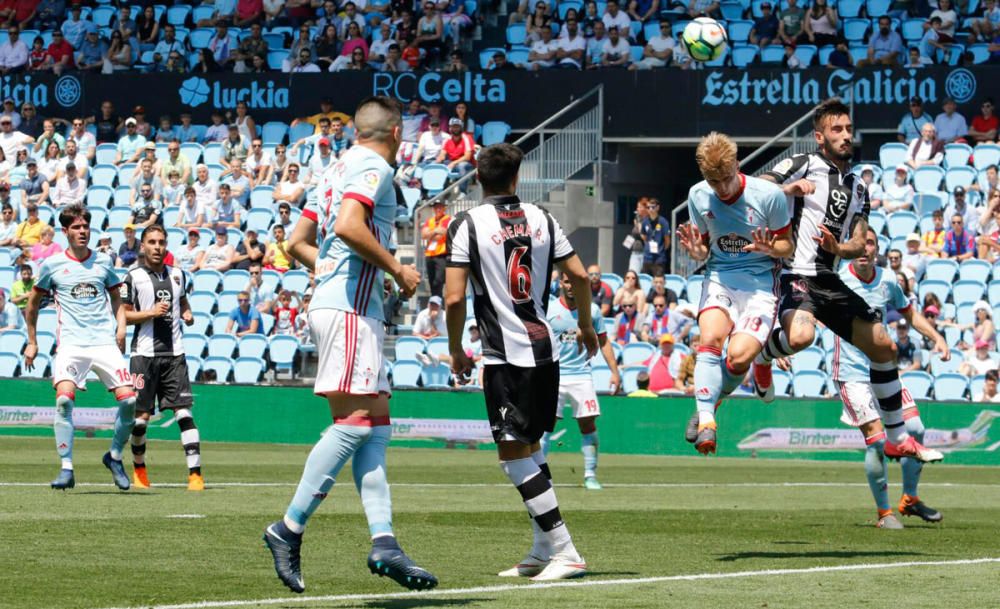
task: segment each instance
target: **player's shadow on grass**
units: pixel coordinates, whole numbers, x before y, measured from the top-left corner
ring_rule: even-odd
[[[496,599],[486,598],[430,598],[387,599],[370,601],[358,606],[367,609],[418,609],[428,607],[460,607],[476,603],[485,603],[494,601]]]
[[[720,556],[716,561],[727,562],[733,562],[738,560],[759,558],[780,559],[815,558],[849,558],[872,557],[919,556],[926,556],[927,554],[921,552],[901,551],[827,551],[805,552],[742,552]]]
[[[100,491],[94,490],[96,491],[78,491],[71,494],[76,495],[115,495],[131,497],[154,497],[158,495],[157,493],[144,492],[138,493],[133,493],[125,491],[112,490]]]

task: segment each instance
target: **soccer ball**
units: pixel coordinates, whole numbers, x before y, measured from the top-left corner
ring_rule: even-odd
[[[706,17],[699,17],[687,24],[682,34],[682,39],[692,59],[703,62],[711,61],[720,57],[723,53],[727,45],[727,35],[725,29],[714,19]]]

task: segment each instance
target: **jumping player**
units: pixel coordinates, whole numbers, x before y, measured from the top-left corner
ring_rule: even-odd
[[[478,159],[478,178],[485,194],[482,204],[458,215],[449,227],[445,294],[449,344],[454,374],[465,377],[474,365],[460,344],[466,316],[465,290],[471,279],[474,296],[473,306],[483,345],[484,391],[491,430],[498,449],[501,468],[519,492],[532,519],[535,540],[527,556],[516,566],[498,574],[503,577],[532,576],[537,581],[565,579],[584,575],[587,566],[578,553],[560,513],[549,470],[538,440],[554,427],[559,396],[559,366],[560,348],[546,317],[548,281],[554,265],[568,277],[575,298],[579,339],[588,361],[598,350],[598,339],[593,322],[589,277],[557,222],[537,205],[521,203],[516,194],[522,152],[514,145],[500,144],[484,148]]]
[[[132,430],[136,401],[129,369],[122,354],[126,335],[126,323],[119,293],[120,282],[108,255],[89,250],[91,214],[83,205],[75,204],[63,208],[58,219],[68,242],[68,248],[63,252],[48,258],[42,263],[38,279],[29,298],[25,315],[28,339],[24,354],[26,369],[31,370],[38,352],[36,332],[39,306],[43,295],[52,294],[59,312],[57,330],[58,347],[53,366],[53,382],[56,392],[54,431],[58,453],[62,463],[59,475],[50,485],[55,489],[69,489],[75,486],[72,456],[74,433],[72,417],[76,389],[85,390],[87,374],[93,369],[107,388],[114,392],[118,407],[110,449],[103,457],[103,463],[111,472],[114,483],[120,490],[129,490],[130,482],[122,463],[122,452]]]
[[[438,585],[435,577],[409,560],[394,537],[389,487],[386,476],[386,449],[390,439],[389,397],[391,393],[382,356],[385,330],[383,307],[383,271],[393,276],[404,298],[413,295],[421,277],[413,266],[403,265],[388,251],[397,202],[391,166],[401,141],[402,121],[398,104],[385,96],[363,99],[354,115],[357,137],[356,144],[323,172],[316,200],[307,205],[289,240],[289,253],[316,274],[316,285],[307,315],[319,359],[314,392],[327,399],[333,423],[310,453],[296,492],[282,519],[267,526],[263,537],[272,554],[279,579],[294,592],[304,592],[300,563],[300,551],[305,524],[330,491],[341,468],[353,457],[352,472],[368,521],[373,546],[367,562],[372,573],[389,577],[409,589],[428,589]]]
[[[559,401],[556,412],[557,418],[561,418],[562,408],[567,405],[571,407],[581,434],[581,442],[584,459],[584,487],[589,490],[601,490],[602,486],[596,478],[599,444],[596,420],[600,415],[600,407],[594,387],[590,362],[579,348],[577,307],[572,284],[564,272],[560,279],[561,294],[559,300],[550,304],[547,320],[560,343],[559,366]],[[620,377],[612,345],[607,339],[603,318],[598,305],[591,303],[591,317],[602,355],[611,371],[610,385],[615,392],[620,386]],[[547,431],[540,440],[543,454],[547,456],[550,435]]]
[[[771,370],[772,359],[789,356],[811,345],[814,340],[817,322],[822,323],[843,339],[861,350],[870,360],[871,389],[879,403],[887,436],[886,454],[913,457],[925,462],[942,460],[941,452],[925,447],[907,433],[902,416],[902,386],[899,379],[895,345],[886,331],[880,313],[847,287],[837,272],[839,260],[856,258],[864,253],[870,207],[866,185],[848,170],[853,150],[853,126],[848,107],[834,97],[820,105],[813,115],[814,136],[819,149],[813,153],[796,155],[781,162],[761,177],[781,185],[789,200],[793,218],[792,229],[795,251],[781,280],[780,326],[771,332],[764,349],[754,362],[754,382],[757,393],[767,403],[774,398]]]
[[[833,374],[844,408],[841,419],[845,424],[858,427],[864,436],[866,445],[865,470],[878,511],[877,528],[900,529],[904,527],[893,514],[888,498],[886,461],[884,452],[886,435],[880,420],[880,411],[871,387],[868,358],[857,348],[836,337],[833,364]],[[875,265],[878,248],[877,234],[868,228],[864,253],[840,271],[840,276],[844,283],[884,316],[887,306],[892,306],[923,336],[934,342],[934,351],[940,353],[942,361],[950,359],[950,351],[945,340],[920,312],[912,308],[892,274]],[[929,522],[936,522],[942,519],[941,513],[920,501],[917,490],[922,463],[910,457],[902,457],[904,495],[899,505],[900,514],[917,516]],[[918,441],[922,441],[924,430],[917,407],[906,388],[902,390],[903,416],[907,432]]]
[[[188,489],[194,491],[204,490],[204,480],[201,474],[199,433],[191,412],[193,401],[183,344],[182,320],[185,325],[193,324],[193,316],[185,294],[188,286],[182,269],[165,265],[167,236],[163,227],[153,224],[143,231],[141,242],[144,263],[129,271],[121,291],[126,321],[136,326],[131,347],[132,354],[129,363],[138,394],[136,408],[137,414],[131,436],[131,450],[133,457],[133,485],[137,488],[149,488],[150,484],[145,462],[146,434],[149,418],[158,404],[160,410],[172,410],[180,431],[188,468]]]
[[[738,387],[765,343],[773,325],[777,309],[777,280],[781,258],[791,255],[793,249],[788,229],[790,224],[787,201],[781,189],[769,182],[739,173],[736,144],[725,135],[713,132],[701,140],[696,151],[696,161],[705,180],[690,188],[688,203],[691,222],[678,228],[679,241],[694,260],[707,260],[704,285],[698,315],[701,343],[697,350],[694,377],[697,412],[689,427],[687,438],[702,455],[715,452],[717,444],[717,426],[714,415],[718,402]],[[722,349],[728,338],[727,356],[722,358]]]

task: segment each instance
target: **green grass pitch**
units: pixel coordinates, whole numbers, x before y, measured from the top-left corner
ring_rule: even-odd
[[[592,573],[569,586],[522,589],[531,582],[502,580],[494,574],[519,560],[531,542],[525,509],[488,451],[390,448],[389,465],[396,533],[407,552],[441,579],[441,587],[431,595],[392,596],[404,590],[367,572],[368,531],[349,471],[345,471],[307,529],[303,553],[306,595],[323,599],[303,600],[280,586],[260,537],[263,528],[285,510],[309,446],[204,444],[205,493],[188,493],[182,450],[177,442],[152,441],[148,448],[151,490],[117,492],[99,461],[108,440],[76,440],[77,489],[59,493],[46,487],[59,467],[51,439],[0,437],[0,607],[21,609],[191,606],[213,607],[224,601],[247,601],[230,607],[375,608],[450,607],[476,609],[542,606],[546,609],[699,607],[837,609],[887,606],[1000,608],[1000,562],[954,563],[968,559],[1000,558],[1000,479],[997,468],[933,466],[925,468],[921,498],[945,514],[940,526],[904,518],[905,531],[878,531],[859,453],[857,463],[643,457],[602,455],[599,473],[606,490],[591,493],[579,488],[581,456],[556,453],[551,461],[563,515]],[[764,574],[759,572],[907,562],[946,563],[933,565]],[[738,577],[585,585],[603,581],[739,572]],[[891,465],[891,498],[899,500],[899,467]],[[256,483],[262,486],[229,486],[218,483]]]

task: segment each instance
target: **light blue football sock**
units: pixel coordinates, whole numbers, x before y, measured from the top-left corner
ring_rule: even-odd
[[[295,533],[301,533],[310,517],[326,497],[342,467],[354,454],[357,449],[372,433],[372,427],[341,425],[335,424],[328,428],[320,440],[314,447],[307,458],[302,476],[292,500],[287,509],[284,518],[286,526]]]
[[[721,360],[722,382],[721,397],[726,397],[732,394],[741,384],[746,375],[746,372],[734,374],[730,369],[728,363],[728,359]]]
[[[596,471],[598,464],[598,448],[599,444],[598,431],[591,433],[581,435],[582,452],[584,457],[584,478],[596,477]]]
[[[716,404],[719,399],[723,382],[721,364],[721,351],[713,347],[700,346],[697,353],[694,374],[696,405],[699,417],[699,424],[713,422]]]
[[[114,426],[114,433],[111,444],[110,451],[111,458],[118,461],[122,460],[122,452],[130,439],[135,420],[135,414],[136,398],[134,392],[126,397],[118,400],[118,411]]]
[[[61,469],[73,469],[72,456],[73,451],[74,431],[72,416],[74,405],[74,398],[68,394],[58,394],[56,400],[55,413],[53,425],[54,433],[58,454],[61,460]]]
[[[904,457],[900,461],[902,473],[903,487],[903,493],[911,497],[918,497],[918,486],[923,466],[921,462],[916,459],[908,457]],[[919,416],[915,416],[905,421],[905,427],[907,432],[910,436],[914,437],[916,441],[922,444],[924,436],[925,429]]]
[[[380,425],[372,428],[371,434],[367,441],[357,448],[353,458],[352,469],[355,483],[361,498],[368,522],[371,535],[373,539],[380,537],[393,535],[391,497],[386,475],[386,452],[392,431],[391,425]]]
[[[550,432],[544,432],[539,442],[540,444],[542,456],[546,458],[549,448]]]
[[[886,460],[884,454],[885,439],[883,434],[879,439],[867,444],[865,456],[865,471],[870,488],[877,507],[881,511],[889,510]]]

